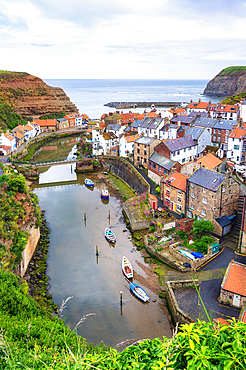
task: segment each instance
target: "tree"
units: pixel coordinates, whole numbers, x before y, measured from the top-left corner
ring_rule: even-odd
[[[214,230],[214,226],[212,222],[208,220],[198,220],[200,221],[195,221],[193,225],[193,230],[190,232],[195,235],[200,238],[203,236],[210,234]]]

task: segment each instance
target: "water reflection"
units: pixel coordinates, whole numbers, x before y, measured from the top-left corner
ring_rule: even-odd
[[[136,340],[166,336],[171,337],[171,332],[167,319],[160,307],[161,302],[158,296],[152,289],[146,269],[148,268],[139,252],[132,246],[131,235],[127,230],[122,214],[120,200],[114,192],[110,189],[110,198],[107,204],[101,201],[100,190],[105,184],[93,174],[92,178],[95,184],[93,192],[84,185],[85,176],[78,174],[78,180],[76,185],[45,187],[36,188],[35,191],[40,200],[40,208],[46,210],[46,217],[49,223],[51,230],[47,272],[50,279],[50,291],[54,302],[60,305],[62,301],[68,297],[73,296],[63,313],[67,323],[73,330],[84,314],[93,313],[97,315],[88,317],[77,332],[91,342],[98,344],[103,340],[105,344],[113,346],[122,341],[129,339]],[[130,293],[129,285],[122,274],[121,263],[123,254],[131,261],[134,272],[134,281],[144,288],[151,298],[149,304],[144,304]],[[118,239],[115,246],[107,242],[104,236],[104,231],[108,224]],[[120,304],[120,291],[123,295],[122,308]]]
[[[77,180],[77,175],[75,171],[76,165],[75,163],[71,164],[67,164],[51,166],[46,172],[40,174],[39,177],[39,184],[55,183],[67,181],[73,181]]]

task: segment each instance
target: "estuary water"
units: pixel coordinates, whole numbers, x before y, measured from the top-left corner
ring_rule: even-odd
[[[103,114],[116,110],[103,105],[110,102],[139,102],[144,101],[148,102],[152,101],[159,102],[183,102],[198,101],[199,97],[203,101],[211,101],[215,103],[221,100],[221,98],[209,97],[202,95],[205,88],[208,82],[207,80],[157,80],[141,79],[137,80],[117,79],[46,79],[45,81],[48,85],[62,88],[70,99],[77,107],[80,113],[86,113],[92,119],[99,119]],[[143,109],[137,107],[134,111],[141,113]],[[129,109],[123,111],[128,113]]]
[[[98,344],[102,341],[107,345],[114,347],[118,343],[128,340],[152,339],[156,337],[171,336],[171,330],[166,316],[163,310],[163,303],[158,294],[158,279],[150,273],[150,269],[140,252],[133,246],[130,233],[126,228],[125,222],[122,214],[121,201],[117,192],[105,184],[105,175],[95,174],[88,176],[96,183],[93,189],[84,186],[85,175],[77,173],[77,181],[66,182],[66,168],[64,172],[63,183],[57,184],[52,182],[56,165],[52,166],[46,178],[47,185],[43,184],[37,185],[34,190],[38,197],[40,206],[45,213],[51,232],[47,274],[50,279],[50,291],[54,302],[60,306],[68,297],[72,297],[67,303],[63,313],[67,325],[73,330],[77,323],[84,317],[84,321],[78,328],[78,333],[89,341]],[[131,261],[134,271],[134,282],[139,283],[147,292],[150,296],[150,302],[145,304],[132,295],[129,289],[129,285],[123,275],[121,268],[121,262],[123,254]],[[104,228],[110,226],[117,238],[115,246],[108,243],[104,236]],[[110,193],[109,201],[103,201],[100,197],[100,189],[107,187]],[[120,291],[123,291],[123,305],[121,310],[120,303]],[[98,246],[99,256],[96,256],[96,245]]]

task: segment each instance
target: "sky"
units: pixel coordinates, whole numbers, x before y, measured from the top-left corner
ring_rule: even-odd
[[[246,65],[246,0],[152,0],[4,0],[0,0],[0,70],[27,72],[43,79],[85,79],[89,78],[114,79],[193,79],[210,80],[225,67],[236,65]]]

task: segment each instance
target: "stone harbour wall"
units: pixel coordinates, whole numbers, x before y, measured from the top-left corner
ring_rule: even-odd
[[[34,253],[40,237],[40,229],[34,227],[29,230],[29,236],[27,244],[23,252],[22,253],[22,259],[16,271],[19,276],[22,277],[24,276],[27,269],[28,265],[31,260]]]

